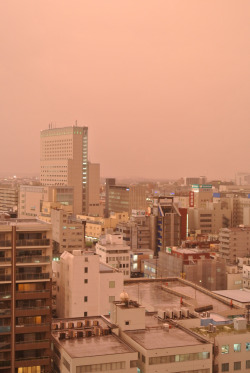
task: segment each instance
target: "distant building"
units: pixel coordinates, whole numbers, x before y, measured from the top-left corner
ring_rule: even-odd
[[[84,226],[81,221],[76,219],[70,214],[63,210],[59,209],[52,209],[51,212],[52,236],[53,248],[53,255],[57,256],[65,251],[70,251],[74,250],[79,249],[81,250],[85,248],[84,231]]]
[[[109,215],[113,212],[128,212],[129,215],[131,215],[133,209],[138,210],[146,210],[146,191],[145,187],[141,185],[127,186],[109,185],[108,192],[108,199],[107,203],[108,203],[107,207]]]
[[[121,270],[123,273],[125,278],[130,278],[130,247],[124,244],[122,235],[112,234],[108,234],[105,236],[100,238],[99,242],[96,245],[96,252],[100,257],[102,262],[108,264],[112,267]]]
[[[74,188],[65,186],[36,186],[20,185],[19,195],[18,216],[20,218],[33,218],[37,217],[43,220],[50,222],[51,218],[51,208],[63,208],[69,212],[73,212],[74,198]]]
[[[178,208],[173,201],[173,197],[159,197],[153,199],[153,206],[151,211],[150,220],[151,244],[151,248],[154,252],[156,256],[160,251],[165,252],[168,247],[176,246],[180,246],[181,240],[181,214]]]
[[[84,127],[72,126],[74,127],[52,128],[41,131],[40,138],[41,138],[40,175],[40,180],[43,186],[69,186],[74,187],[74,206],[73,210],[75,214],[88,214],[88,131],[88,127]]]
[[[61,255],[60,261],[54,263],[54,269],[57,281],[56,308],[58,317],[82,317],[80,316],[108,315],[111,310],[111,302],[119,300],[119,296],[123,289],[123,272],[115,269],[101,262],[99,256],[92,253],[85,252],[80,250],[74,250],[70,253],[66,251]]]
[[[219,253],[220,257],[226,260],[227,264],[236,264],[238,257],[249,257],[250,253],[250,227],[242,226],[243,227],[224,228],[220,230],[219,238],[220,242]]]
[[[6,211],[4,212],[13,211],[17,211],[18,207],[18,187],[17,185],[7,184],[0,184],[0,211]]]
[[[109,207],[109,187],[112,186],[116,185],[116,179],[114,178],[106,178],[105,187],[106,185],[105,198],[105,204],[104,217],[107,218],[110,216]]]
[[[89,215],[98,216],[102,215],[102,213],[100,203],[100,164],[99,164],[88,162],[88,213]]]

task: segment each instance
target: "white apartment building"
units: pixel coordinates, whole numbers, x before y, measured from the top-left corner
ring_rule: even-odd
[[[40,178],[42,185],[49,186],[70,186],[74,187],[74,214],[88,214],[88,127],[75,127],[51,128],[41,131],[40,138],[41,151],[40,156]]]
[[[57,291],[56,295],[57,305],[57,317],[75,317],[101,315],[108,315],[111,309],[111,302],[118,300],[123,288],[123,273],[101,262],[99,256],[92,253],[86,252],[79,250],[75,250],[71,253],[66,251],[62,254],[59,262],[53,262],[53,268],[57,281]]]
[[[219,238],[220,242],[219,250],[219,254],[222,258],[226,259],[227,263],[231,264],[235,264],[238,257],[245,257],[249,256],[250,250],[250,227],[240,226],[241,227],[225,228],[220,230]]]
[[[105,236],[101,237],[99,241],[96,245],[96,252],[100,257],[102,262],[108,264],[114,268],[121,270],[124,274],[124,278],[130,278],[130,256],[131,252],[130,247],[123,243],[123,236],[118,234],[108,234]]]

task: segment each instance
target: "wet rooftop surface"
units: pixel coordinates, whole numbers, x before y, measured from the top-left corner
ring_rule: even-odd
[[[191,306],[196,307],[211,305],[213,306],[213,311],[217,313],[223,313],[231,310],[231,307],[208,295],[198,290],[198,288],[189,286],[177,281],[169,281],[166,286],[166,281],[161,282],[147,282],[127,283],[124,289],[128,294],[130,299],[138,301],[141,305],[145,306],[147,311],[155,311],[176,308],[180,308],[180,299],[182,295],[185,307]],[[179,296],[172,294],[164,290],[164,287],[177,292],[181,295]]]

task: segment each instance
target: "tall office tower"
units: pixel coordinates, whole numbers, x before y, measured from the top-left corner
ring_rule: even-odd
[[[116,185],[116,179],[114,178],[106,178],[106,187],[105,204],[104,217],[107,218],[110,216],[109,209],[109,187],[115,185]]]
[[[97,216],[101,215],[100,206],[100,164],[88,162],[88,214],[94,216],[92,215]]]
[[[9,373],[45,373],[50,372],[50,368],[51,298],[51,246],[50,242],[51,228],[49,224],[33,220],[10,219],[0,221],[0,372]]]
[[[51,186],[49,185],[68,186],[74,186],[74,214],[88,214],[88,127],[83,127],[73,126],[75,127],[51,128],[41,131],[40,137],[41,135],[40,174],[40,178],[42,185]]]
[[[151,248],[154,252],[156,256],[159,251],[166,252],[167,248],[174,246],[179,246],[181,242],[181,221],[182,217],[180,212],[178,208],[173,201],[173,197],[159,197],[153,199],[152,215],[150,215],[151,244]]]

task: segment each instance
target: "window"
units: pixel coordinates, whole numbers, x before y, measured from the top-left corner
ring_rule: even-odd
[[[115,301],[115,296],[109,296],[109,303],[111,303]]]
[[[84,317],[87,317],[88,315],[89,314],[85,311],[84,313]]]
[[[250,342],[247,342],[246,345],[246,351],[250,351]]]
[[[88,273],[88,267],[84,267],[84,273]]]
[[[234,362],[234,370],[241,370],[241,362],[240,361],[238,362]]]
[[[250,369],[250,360],[246,360],[246,369]]]
[[[88,302],[88,296],[84,296],[84,302]]]
[[[223,363],[221,369],[222,372],[229,372],[229,363]]]
[[[84,279],[84,283],[87,284],[88,283],[88,279]]]
[[[146,356],[142,355],[142,362],[145,363],[146,361],[145,357]]]
[[[115,281],[109,281],[109,288],[115,288]]]
[[[88,262],[88,257],[85,257],[85,262]]]
[[[228,354],[229,352],[229,345],[222,345],[221,349],[221,353],[224,354]]]
[[[131,361],[130,362],[130,368],[137,367],[137,360],[133,360]]]
[[[125,321],[125,325],[129,325],[131,323],[129,321]]]
[[[240,352],[241,350],[241,344],[234,344],[234,352]]]

